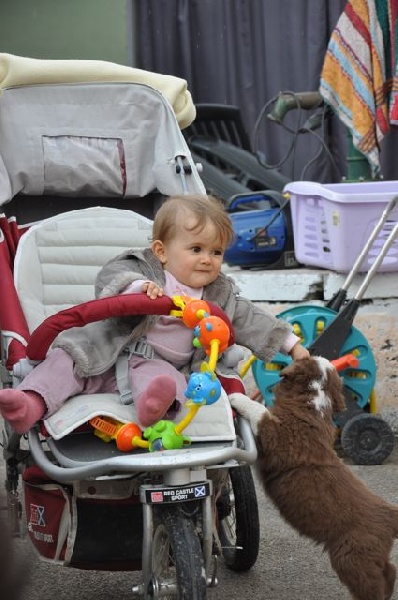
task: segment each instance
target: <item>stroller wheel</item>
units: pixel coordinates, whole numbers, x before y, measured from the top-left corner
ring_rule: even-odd
[[[256,490],[251,470],[249,464],[237,467],[233,467],[229,471],[228,479],[217,502],[218,532],[223,551],[223,556],[226,566],[233,571],[240,572],[249,570],[256,562],[259,549],[259,520]]]
[[[157,598],[187,600],[206,600],[206,581],[203,557],[200,542],[191,518],[185,514],[178,506],[172,509],[166,508],[161,511],[159,522],[156,528],[152,544],[152,576],[149,582],[146,598]]]
[[[382,464],[388,457],[391,453],[394,447],[394,435],[389,425],[382,419],[375,415],[367,413],[361,413],[349,419],[343,428],[341,435],[341,445],[345,453],[354,460],[355,464],[370,465],[375,465]]]

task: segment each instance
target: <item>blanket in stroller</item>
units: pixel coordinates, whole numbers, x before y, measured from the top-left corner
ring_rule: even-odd
[[[48,60],[23,57],[5,53],[0,53],[0,90],[13,87],[42,84],[110,82],[126,82],[143,84],[158,90],[170,103],[174,111],[180,128],[184,129],[195,119],[196,111],[185,80],[174,76],[155,73],[106,61],[92,60]]]

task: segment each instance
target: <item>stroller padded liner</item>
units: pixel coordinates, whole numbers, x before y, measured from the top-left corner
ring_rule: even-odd
[[[22,237],[19,243],[14,264],[14,281],[29,328],[32,333],[47,317],[67,308],[93,299],[95,278],[99,270],[107,261],[128,248],[141,249],[148,246],[152,225],[152,221],[131,211],[102,207],[93,207],[57,215],[33,225]]]
[[[136,422],[136,413],[134,405],[122,405],[117,394],[92,394],[90,395],[79,395],[70,399],[53,415],[44,421],[48,433],[55,439],[59,439],[65,436],[97,415],[107,416],[122,422]],[[225,441],[234,440],[236,436],[230,407],[228,399],[224,393],[217,402],[209,406],[201,407],[194,419],[184,431],[184,435],[189,436],[192,441]],[[187,412],[184,407],[176,421],[180,421]]]
[[[101,207],[94,207],[61,214],[33,225],[21,238],[15,260],[14,282],[31,332],[49,316],[61,310],[91,299],[93,295],[95,277],[105,262],[127,248],[145,248],[148,244],[152,223],[149,219],[130,211]],[[52,416],[45,422],[47,430],[54,439],[60,439],[96,415],[101,414],[125,422],[136,421],[134,407],[122,405],[117,394],[78,395],[68,401]],[[194,441],[235,440],[235,431],[228,399],[223,395],[215,405],[202,407],[191,424],[183,431]]]

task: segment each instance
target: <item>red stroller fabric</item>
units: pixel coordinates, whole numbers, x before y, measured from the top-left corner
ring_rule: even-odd
[[[22,311],[17,293],[14,286],[13,273],[14,260],[18,242],[23,232],[26,231],[27,227],[19,228],[14,218],[8,219],[4,214],[0,216],[0,270],[1,274],[0,281],[0,294],[1,300],[0,323],[0,328],[4,335],[9,335],[11,340],[8,349],[8,353],[6,367],[11,369],[15,363],[21,359],[26,357],[26,346],[29,339],[29,331],[25,317]]]

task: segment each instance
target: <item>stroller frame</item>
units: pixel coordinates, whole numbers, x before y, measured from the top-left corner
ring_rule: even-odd
[[[55,551],[49,556],[40,553],[40,543],[35,546],[42,558],[68,566],[111,570],[130,569],[143,571],[140,583],[133,587],[133,596],[148,599],[164,597],[197,600],[206,599],[206,588],[216,584],[217,557],[222,555],[228,567],[237,571],[249,570],[257,558],[259,542],[258,509],[250,465],[257,457],[255,442],[248,423],[240,417],[234,418],[228,403],[229,417],[234,431],[223,439],[192,434],[192,445],[180,450],[119,452],[113,443],[107,444],[85,429],[76,429],[61,437],[45,437],[40,426],[32,427],[27,436],[27,443],[4,422],[3,437],[8,513],[15,534],[24,534],[21,518],[27,522],[29,536],[34,538],[36,524],[29,514],[29,493],[39,492],[44,504],[50,492],[65,502],[56,537]],[[59,122],[60,134],[70,153],[70,143],[83,137],[118,139],[118,151],[113,157],[120,155],[120,139],[126,151],[122,171],[121,199],[144,194],[204,193],[204,188],[169,103],[160,92],[141,83],[72,83],[68,80],[45,85],[38,84],[5,89],[0,100],[0,179],[8,182],[6,198],[0,198],[10,214],[13,202],[28,197],[81,197],[83,206],[90,205],[91,196],[110,197],[112,190],[118,195],[118,182],[111,176],[102,190],[89,180],[83,194],[79,186],[86,176],[78,177],[79,185],[73,189],[75,171],[71,165],[71,189],[53,189],[59,173],[44,185],[37,176],[37,164],[30,173],[31,156],[18,154],[26,135],[39,136],[39,145],[50,112],[51,126],[46,151],[50,152]],[[54,325],[59,309],[71,326],[80,326],[95,319],[91,314],[85,322],[87,304],[93,305],[97,319],[109,318],[112,314],[98,311],[98,301],[89,302],[83,287],[83,299],[65,301],[61,307],[45,307],[49,319],[26,315],[26,293],[21,294],[16,283],[22,272],[20,257],[27,239],[34,239],[45,226],[53,227],[69,218],[69,213],[62,213],[33,225],[17,226],[13,216],[3,216],[3,233],[1,258],[3,297],[6,289],[8,301],[0,313],[1,349],[1,375],[3,387],[15,387],[31,368],[30,360],[43,358],[54,337],[44,335],[49,321]],[[129,160],[145,137],[145,131],[138,130],[134,118],[140,118],[146,103],[164,134],[150,130],[154,159],[144,183],[135,180],[137,169],[130,169]],[[127,543],[120,555],[90,560],[102,533],[102,510],[110,514],[112,503],[116,508],[111,518],[127,514],[129,522],[122,530],[107,530],[108,537]],[[120,222],[129,227],[128,213],[145,223],[139,242],[130,239],[129,244],[141,248],[150,228],[150,221],[129,211],[97,207],[79,211],[83,214],[105,210],[106,222],[111,213],[120,213]],[[79,532],[81,506],[101,524],[89,539]],[[120,224],[113,247],[107,238],[106,250],[114,256],[124,247],[123,228]],[[102,253],[97,265],[90,264],[90,279],[105,261]],[[126,123],[134,123],[133,142],[126,138]],[[96,145],[94,153],[97,171],[103,169]],[[86,164],[90,164],[91,141],[86,146]],[[212,410],[210,406],[201,408],[205,420]],[[63,93],[71,102],[69,111],[67,101],[58,106]],[[136,90],[141,102],[129,102]],[[129,538],[132,525],[137,525],[134,539]],[[17,270],[12,273],[15,250]],[[21,474],[23,495],[24,507],[20,497]],[[117,119],[122,120],[123,128],[117,129]],[[44,354],[36,356],[34,346]],[[63,328],[56,325],[55,336]],[[96,104],[100,106],[93,111],[90,103]],[[109,122],[116,111],[116,122]],[[87,118],[92,129],[87,133]],[[61,153],[62,143],[55,151]]]
[[[206,587],[216,585],[216,556],[223,555],[228,566],[235,570],[248,569],[255,563],[258,550],[258,516],[254,485],[248,465],[256,459],[256,446],[248,423],[238,417],[236,423],[240,438],[202,441],[197,437],[190,447],[159,452],[135,451],[131,454],[119,452],[113,443],[107,444],[93,435],[92,431],[76,431],[58,439],[43,437],[38,425],[28,432],[28,452],[21,447],[21,437],[12,431],[6,422],[3,434],[8,478],[6,482],[9,516],[15,532],[21,531],[19,521],[23,513],[32,542],[41,532],[32,516],[32,502],[29,490],[37,484],[25,475],[33,465],[44,474],[37,487],[55,486],[68,497],[70,516],[66,537],[58,536],[56,553],[49,558],[69,566],[85,568],[99,568],[98,562],[90,562],[90,557],[84,556],[78,544],[78,524],[74,530],[73,523],[81,518],[75,506],[89,497],[101,500],[123,490],[119,500],[136,499],[129,518],[140,521],[137,511],[142,510],[142,550],[140,558],[135,551],[127,561],[124,550],[107,564],[107,568],[142,570],[142,582],[133,588],[133,596],[144,598],[169,597],[206,598]],[[50,344],[66,322],[68,327],[92,321],[91,308],[96,319],[107,318],[111,314],[121,314],[127,307],[119,307],[121,296],[87,302],[61,311],[47,318],[31,334],[25,354],[36,362],[44,357]],[[3,384],[10,387],[23,377],[23,372],[27,367],[26,358],[17,362],[12,370],[5,368],[7,358],[3,356]],[[24,235],[32,237],[46,225],[52,230],[58,221],[67,224],[69,214],[64,214],[44,221]],[[171,576],[162,553],[165,544],[177,564],[175,575]],[[127,314],[143,314],[143,309],[136,313],[136,295],[122,297],[124,304],[128,303]],[[151,301],[152,313],[164,313],[171,299],[163,298],[159,302]],[[105,214],[106,221],[117,210],[97,208],[81,212]],[[184,531],[183,552],[179,552],[175,537]],[[19,491],[21,472],[23,476],[24,507],[21,502]],[[208,413],[199,428],[213,412],[213,406],[201,408]],[[104,540],[93,535],[93,546],[104,544]],[[235,533],[229,531],[232,519],[237,519]],[[165,540],[171,537],[174,545],[170,551]],[[6,337],[2,336],[2,350],[6,347]],[[241,493],[242,477],[246,494]],[[67,408],[67,402],[56,415]],[[33,508],[39,503],[33,497]],[[245,525],[238,521],[244,517]],[[185,597],[181,589],[188,590]],[[252,491],[247,500],[247,490]],[[47,509],[43,499],[43,511]],[[250,520],[247,528],[247,514]],[[84,396],[72,399],[77,401]]]

